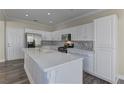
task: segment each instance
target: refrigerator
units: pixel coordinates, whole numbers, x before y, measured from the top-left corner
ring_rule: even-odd
[[[26,48],[30,48],[41,47],[42,43],[42,38],[41,34],[31,33],[25,33],[25,46]]]

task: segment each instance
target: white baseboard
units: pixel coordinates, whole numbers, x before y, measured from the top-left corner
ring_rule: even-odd
[[[33,84],[35,84],[30,74],[25,65],[24,64],[24,69],[26,73],[30,83]]]
[[[0,60],[0,62],[5,62],[5,59],[1,59],[3,60]]]
[[[120,79],[124,80],[124,75],[118,75],[118,81]]]

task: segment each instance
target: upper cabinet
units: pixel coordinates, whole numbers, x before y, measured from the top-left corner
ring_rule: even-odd
[[[51,41],[52,39],[52,32],[44,31],[37,30],[31,29],[27,29],[26,27],[25,32],[26,33],[31,33],[40,34],[42,39],[42,40]]]
[[[50,41],[52,40],[52,32],[42,32],[43,40]]]
[[[94,40],[94,27],[93,23],[88,23],[90,24],[85,24],[80,26],[74,27],[71,32],[72,34],[72,40],[77,41],[87,41]]]
[[[71,39],[74,41],[85,41],[89,40],[87,41],[94,40],[94,27],[93,23],[88,23],[90,24],[86,24],[78,26],[77,26],[70,28],[68,28],[57,31],[52,32],[52,40],[62,41],[61,40],[62,33],[63,34],[71,34]]]
[[[77,37],[76,41],[77,40],[78,41],[82,41],[87,39],[86,32],[86,25],[83,25],[76,27]]]
[[[94,24],[92,23],[88,23],[90,24],[86,24],[86,40],[94,40]]]
[[[61,41],[61,31],[56,31],[52,32],[52,40],[55,41]]]
[[[61,41],[61,38],[62,34],[71,34],[71,40],[76,41],[93,41],[94,39],[94,27],[93,23],[89,23],[87,24],[82,25],[78,26],[77,26],[70,28],[68,28],[52,32],[44,31],[32,30],[30,29],[26,30],[27,32],[40,33],[42,36],[42,40],[51,41],[51,40],[54,41]]]
[[[71,37],[73,41],[79,40],[78,39],[78,33],[77,32],[79,31],[75,30],[78,28],[74,27],[71,29]]]
[[[116,15],[111,15],[113,16],[109,16],[97,19],[94,21],[95,29],[95,47],[99,48],[97,47],[106,48],[114,48],[115,44],[115,37],[116,39],[115,35],[116,37],[115,33],[116,35],[115,31],[117,28],[116,24],[117,25],[116,19],[117,21],[117,19]]]

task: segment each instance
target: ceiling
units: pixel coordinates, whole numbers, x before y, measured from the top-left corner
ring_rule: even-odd
[[[94,9],[7,9],[5,10],[4,11],[4,12],[7,17],[19,19],[24,20],[33,21],[43,24],[51,26],[61,23],[65,21],[67,21],[75,18],[81,16],[86,15],[90,13],[92,13],[98,10]]]

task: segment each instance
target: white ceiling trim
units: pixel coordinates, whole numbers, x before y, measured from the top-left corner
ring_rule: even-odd
[[[98,10],[91,12],[85,14],[74,18],[69,20],[67,20],[56,25],[54,26],[56,27],[62,25],[63,25],[70,22],[81,18],[95,14],[106,10],[107,9],[98,9]]]
[[[26,24],[33,25],[37,25],[42,28],[42,27],[46,29],[49,29],[47,30],[42,30],[45,31],[54,31],[55,28],[52,26],[47,25],[36,22],[31,21],[27,20],[24,20],[20,19],[7,16],[5,18],[6,21],[11,21],[20,22]]]
[[[26,23],[36,24],[44,26],[53,27],[51,26],[37,22],[26,20],[21,19],[17,18],[13,17],[15,18],[7,16],[6,15],[6,20],[9,21],[17,21],[21,22]]]

